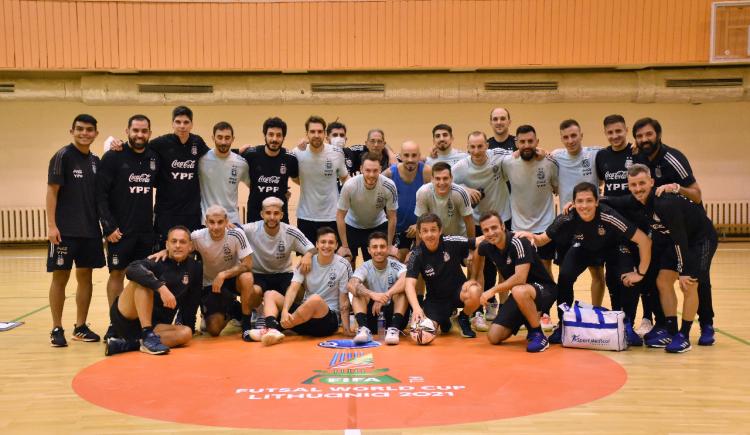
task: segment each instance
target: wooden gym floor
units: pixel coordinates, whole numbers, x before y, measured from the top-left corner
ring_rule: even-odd
[[[667,355],[661,350],[638,348],[621,353],[605,352],[599,353],[621,365],[627,373],[627,381],[621,389],[603,398],[565,409],[500,420],[450,426],[384,430],[362,430],[367,434],[434,433],[456,434],[503,433],[669,433],[750,433],[750,324],[745,317],[750,307],[750,243],[722,243],[714,260],[712,274],[718,343],[712,347],[697,347],[697,324],[693,331],[693,350],[683,355]],[[0,334],[0,434],[81,433],[103,434],[132,432],[167,433],[229,432],[228,428],[182,424],[131,416],[96,406],[78,396],[70,384],[79,371],[103,359],[103,345],[70,341],[75,309],[75,284],[70,282],[64,315],[64,325],[70,346],[61,350],[49,347],[50,317],[47,298],[49,277],[44,271],[45,250],[41,248],[1,248],[0,253],[0,321],[21,320],[24,326]],[[108,321],[105,287],[106,268],[94,273],[94,295],[88,319],[93,330],[103,335]],[[588,277],[586,272],[576,287],[576,298],[588,301]],[[486,345],[483,358],[492,358],[496,352],[508,352],[507,348]],[[497,371],[475,374],[480,377],[504,376],[499,366]],[[531,393],[543,396],[556,395],[552,388]],[[471,370],[473,358],[467,358],[462,369]],[[195,390],[194,401],[201,401],[200,390]],[[408,339],[403,339],[401,346],[413,346]],[[429,356],[430,347],[419,350]],[[562,352],[588,352],[574,349]],[[295,411],[290,407],[289,414],[292,419]],[[557,370],[553,362],[547,369]]]

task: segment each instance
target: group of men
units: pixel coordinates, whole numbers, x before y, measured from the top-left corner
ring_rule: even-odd
[[[453,128],[445,123],[434,126],[432,154],[423,159],[418,143],[406,140],[397,154],[388,146],[382,129],[369,130],[365,144],[347,147],[347,126],[312,115],[305,123],[306,137],[290,151],[283,147],[288,125],[276,116],[263,123],[264,145],[232,149],[235,129],[225,121],[213,127],[213,150],[192,132],[193,112],[183,105],[172,112],[173,133],[152,139],[150,118],[137,114],[128,119],[125,142],[116,141],[100,160],[90,148],[98,133],[96,120],[90,115],[77,115],[71,127],[72,143],[59,150],[50,161],[46,201],[50,243],[47,269],[51,273],[52,346],[67,346],[61,320],[67,281],[75,261],[77,317],[72,339],[94,342],[101,338],[85,324],[92,293],[91,269],[104,266],[103,236],[106,241],[106,261],[110,272],[107,288],[111,324],[105,336],[107,355],[133,350],[162,355],[192,339],[199,310],[207,333],[216,337],[233,318],[240,322],[242,339],[270,345],[283,341],[285,331],[319,337],[333,334],[341,327],[359,343],[370,341],[381,316],[386,319],[385,343],[396,344],[410,317],[414,323],[428,317],[443,333],[450,331],[454,314],[462,336],[476,338],[475,330],[486,331],[490,343],[500,343],[526,326],[529,352],[539,352],[560,341],[560,327],[548,338],[541,329],[553,304],[573,303],[573,283],[586,267],[591,271],[593,304],[601,305],[606,282],[613,308],[625,311],[628,342],[678,352],[690,350],[690,327],[697,311],[701,325],[700,345],[714,344],[709,267],[717,245],[716,234],[701,205],[701,191],[683,154],[661,142],[661,124],[650,118],[639,119],[632,128],[635,145],[628,143],[624,117],[612,114],[603,120],[609,148],[582,147],[583,133],[575,119],[561,122],[560,135],[564,148],[548,153],[541,148],[533,125],[521,125],[510,135],[511,114],[503,107],[490,112],[491,138],[476,130],[467,136],[466,153],[454,148]],[[289,223],[290,180],[300,185],[295,227]],[[246,225],[239,216],[238,184],[248,185]],[[675,281],[685,294],[681,327],[677,329]],[[643,301],[642,338],[633,328],[639,296]],[[551,260],[561,265],[557,282],[552,277]],[[481,311],[498,299],[500,312]],[[561,213],[556,217],[554,197],[558,194]],[[350,311],[357,322],[356,332],[350,324]],[[294,267],[292,252],[301,257]],[[360,251],[364,262],[355,268]]]

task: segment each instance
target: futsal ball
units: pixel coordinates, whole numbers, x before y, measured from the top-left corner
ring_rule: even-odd
[[[433,321],[427,318],[423,318],[420,322],[416,322],[411,325],[410,334],[411,338],[419,345],[427,345],[435,339],[437,332],[434,325]]]

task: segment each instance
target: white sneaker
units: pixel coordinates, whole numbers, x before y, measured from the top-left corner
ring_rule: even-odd
[[[653,324],[650,319],[647,319],[643,318],[639,326],[635,331],[638,335],[643,336],[652,330],[654,325]]]
[[[199,329],[202,332],[206,332],[207,330],[206,321],[204,317],[202,315]]]
[[[370,329],[365,326],[360,326],[357,333],[354,337],[352,341],[356,344],[363,344],[368,343],[372,341],[372,335]]]
[[[249,337],[251,341],[260,342],[262,339],[263,334],[264,336],[265,329],[259,329],[255,328],[257,329],[251,329],[249,333]]]
[[[481,313],[476,313],[471,321],[472,326],[475,331],[483,332],[487,332],[489,330],[489,326],[486,321],[484,315]]]
[[[395,327],[389,327],[386,332],[385,338],[384,340],[386,344],[391,345],[397,345],[399,344],[400,336],[400,331]]]
[[[555,325],[553,324],[549,315],[545,313],[541,315],[540,320],[540,325],[543,331],[552,331],[555,327]]]
[[[499,309],[499,304],[496,302],[491,302],[489,303],[488,303],[485,309],[485,320],[489,321],[493,321],[496,317],[498,313]]]
[[[278,343],[282,341],[285,335],[276,329],[266,329],[264,334],[262,334],[261,340],[264,346],[270,346]]]

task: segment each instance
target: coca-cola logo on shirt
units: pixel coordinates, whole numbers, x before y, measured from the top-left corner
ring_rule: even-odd
[[[145,173],[143,174],[130,174],[128,181],[132,183],[150,183],[151,174]]]
[[[194,160],[181,161],[177,160],[173,160],[171,166],[174,169],[194,169],[195,167],[196,161]]]
[[[262,176],[258,177],[258,183],[260,183],[279,184],[281,180],[279,176]]]

